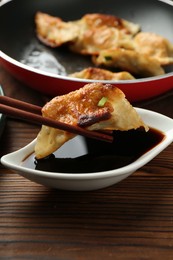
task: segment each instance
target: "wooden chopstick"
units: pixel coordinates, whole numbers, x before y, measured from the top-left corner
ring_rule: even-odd
[[[8,105],[8,106],[21,109],[26,111],[38,114],[41,114],[41,108],[42,107],[38,106],[28,103],[24,102],[20,100],[14,99],[10,97],[4,96],[0,96],[0,104]]]
[[[9,116],[10,116],[28,121],[35,123],[39,125],[46,125],[51,127],[56,128],[69,132],[91,138],[103,141],[112,142],[114,137],[107,133],[100,132],[94,131],[90,131],[86,129],[76,126],[71,125],[58,121],[53,120],[42,116],[41,113],[41,107],[34,105],[18,100],[8,97],[4,96],[0,96],[0,112]]]

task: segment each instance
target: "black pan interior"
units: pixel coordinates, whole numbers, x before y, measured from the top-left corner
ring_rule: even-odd
[[[139,24],[142,26],[142,30],[144,31],[157,33],[167,38],[173,43],[173,32],[172,28],[173,22],[173,7],[158,0],[111,0],[102,1],[94,0],[43,0],[13,0],[0,7],[0,30],[1,34],[0,43],[0,49],[9,56],[28,65],[55,73],[62,74],[71,73],[73,72],[91,65],[90,58],[84,57],[71,53],[63,47],[54,49],[45,46],[38,41],[35,34],[34,16],[37,11],[45,12],[55,16],[59,16],[66,21],[78,19],[85,14],[97,12],[101,13],[112,14]],[[168,70],[172,71],[172,66]]]

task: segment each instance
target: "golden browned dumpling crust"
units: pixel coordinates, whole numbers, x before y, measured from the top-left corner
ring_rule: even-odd
[[[166,65],[173,64],[173,44],[171,44],[168,40],[163,37],[159,35],[154,33],[144,32],[139,32],[134,38],[134,44],[135,50],[142,54],[144,54],[155,59],[156,60],[162,65]]]
[[[163,75],[165,72],[158,61],[154,58],[150,57],[145,54],[142,54],[136,51],[132,50],[127,50],[120,48],[114,48],[116,49],[102,50],[98,56],[93,57],[93,61],[95,65],[103,65],[109,68],[113,67],[116,68],[120,68],[123,70],[129,71],[132,74],[148,77],[148,76],[152,76]]]
[[[62,45],[63,44],[73,41],[78,37],[79,31],[79,27],[74,24],[75,23],[66,22],[62,21],[60,17],[54,17],[47,14],[41,12],[37,12],[35,18],[36,28],[36,32],[37,36],[41,42],[42,41],[45,44],[52,47],[58,47]]]
[[[130,73],[126,71],[118,72],[112,72],[108,70],[99,68],[91,67],[90,67],[81,71],[70,74],[68,75],[71,77],[79,78],[84,79],[101,80],[130,80],[135,79]]]
[[[98,54],[100,50],[116,47],[132,48],[131,41],[132,37],[140,30],[140,26],[138,25],[112,15],[99,14],[97,13],[95,14],[90,14],[84,15],[81,19],[76,22],[80,28],[80,32],[77,39],[69,46],[72,51],[85,55],[91,55]]]
[[[44,43],[50,46],[54,47],[58,47],[63,44],[68,43],[71,50],[78,53],[85,54],[97,54],[100,50],[109,48],[117,46],[123,46],[130,45],[130,40],[131,36],[136,34],[140,29],[139,25],[130,22],[112,15],[96,14],[88,14],[83,16],[80,20],[65,22],[60,18],[51,16],[47,14],[41,12],[37,12],[35,17],[36,29],[37,37]]]
[[[62,96],[55,97],[43,107],[42,112],[43,116],[72,125],[78,125],[82,127],[85,127],[90,130],[120,130],[124,131],[141,127],[143,127],[147,130],[149,130],[135,110],[125,97],[124,93],[113,85],[109,84],[95,83],[91,84],[88,84],[78,90],[74,91]],[[75,135],[68,132],[46,126],[42,126],[40,133],[38,135],[35,150],[36,158],[43,158],[54,152],[66,142],[75,136]],[[102,98],[104,102],[100,105]]]
[[[88,14],[84,15],[81,19],[82,23],[84,23],[88,28],[95,27],[100,27],[104,26],[116,28],[119,30],[120,30],[127,34],[135,35],[140,29],[140,25],[133,23],[118,17],[113,15],[97,13],[91,13],[93,14]]]

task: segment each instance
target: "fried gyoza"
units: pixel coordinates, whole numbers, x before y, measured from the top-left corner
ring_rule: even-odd
[[[140,26],[125,20],[112,15],[98,14],[87,14],[80,19],[77,23],[80,28],[80,32],[77,39],[69,46],[72,51],[86,55],[87,54],[92,55],[96,54],[100,52],[100,50],[107,49],[115,47],[132,48],[131,43],[132,36],[133,36],[140,30]]]
[[[42,41],[45,44],[52,47],[58,47],[62,45],[63,44],[73,41],[78,38],[79,31],[79,27],[73,23],[69,22],[63,22],[61,18],[48,15],[48,14],[40,12],[37,12],[35,17],[36,29],[37,36],[41,42]]]
[[[65,43],[69,43],[70,49],[77,53],[86,54],[97,54],[100,50],[109,48],[117,46],[127,46],[131,44],[129,39],[139,31],[139,25],[130,22],[112,15],[96,14],[89,14],[85,15],[79,20],[67,22],[62,21],[60,17],[54,17],[47,14],[41,12],[37,12],[35,17],[36,29],[37,35],[40,40],[46,44],[53,47],[57,47]]]
[[[135,50],[141,53],[153,58],[159,62],[161,66],[162,65],[166,65],[173,64],[173,44],[171,44],[168,40],[163,37],[159,35],[154,33],[144,32],[139,32],[134,38],[134,46]]]
[[[74,52],[79,53],[83,55],[92,55],[99,54],[101,50],[110,49],[116,47],[120,47],[130,49],[132,48],[131,43],[131,35],[125,34],[121,31],[115,28],[105,26],[101,26],[103,27],[89,29],[86,31],[76,39],[76,41],[72,42],[74,43],[69,45],[70,50]]]
[[[139,32],[133,39],[133,44],[132,42],[133,48],[131,49],[119,48],[109,49],[101,51],[98,57],[93,57],[93,62],[97,65],[103,65],[107,67],[114,67],[126,70],[131,73],[137,75],[146,76],[154,76],[161,75],[165,73],[164,69],[161,65],[168,65],[173,64],[173,46],[168,40],[161,36],[154,33],[143,32]]]
[[[147,54],[142,54],[136,51],[132,50],[128,50],[120,48],[115,49],[104,50],[100,52],[100,53],[97,57],[93,57],[93,62],[97,65],[103,65],[107,67],[121,68],[123,70],[128,71],[133,74],[138,75],[142,75],[147,77],[150,76],[154,76],[161,75],[165,73],[159,62],[153,58],[146,55]]]
[[[99,68],[90,67],[83,70],[69,75],[71,77],[79,78],[84,79],[104,80],[131,80],[135,78],[130,74],[131,73],[125,71],[119,72],[111,72],[111,71]]]
[[[124,93],[121,90],[110,84],[92,83],[93,84],[88,84],[78,90],[74,91],[62,96],[55,97],[43,107],[42,112],[43,116],[62,122],[76,126],[84,127],[90,130],[120,130],[124,131],[141,127],[143,127],[147,132],[148,128],[144,123],[136,111],[125,97]],[[41,130],[38,135],[35,150],[35,154],[37,159],[45,157],[54,152],[66,142],[75,136],[74,134],[68,132],[43,125]],[[100,107],[99,102],[103,97],[105,101]]]
[[[135,75],[144,77],[162,75],[165,73],[163,66],[173,64],[173,44],[169,42],[166,38],[151,32],[140,32],[140,27],[139,25],[117,17],[112,15],[96,13],[84,15],[81,19],[67,22],[58,17],[54,17],[38,11],[35,18],[37,37],[44,43],[52,47],[58,47],[64,44],[68,45],[69,49],[74,52],[84,55],[92,55],[92,61],[97,65],[103,65],[107,67],[113,67],[125,70]],[[111,60],[105,59],[105,57],[111,57]]]
[[[90,13],[92,14],[87,14],[82,17],[80,21],[80,24],[84,23],[84,27],[88,28],[92,28],[93,27],[98,28],[104,26],[115,28],[124,32],[125,34],[134,35],[140,30],[140,26],[139,25],[128,21],[121,18],[117,17],[113,15],[97,13]]]

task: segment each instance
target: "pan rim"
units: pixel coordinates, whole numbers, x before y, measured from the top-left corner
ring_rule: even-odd
[[[126,83],[135,84],[143,82],[153,81],[167,78],[172,77],[173,77],[173,72],[169,72],[163,75],[161,75],[149,77],[137,79],[127,80],[93,80],[89,79],[73,78],[73,77],[56,74],[31,67],[31,66],[24,64],[18,61],[4,53],[5,52],[0,51],[0,59],[2,59],[18,67],[35,73],[41,75],[53,78],[71,81],[76,81],[85,83],[88,82],[97,82],[110,83],[114,83],[118,82],[120,84],[125,82]]]

